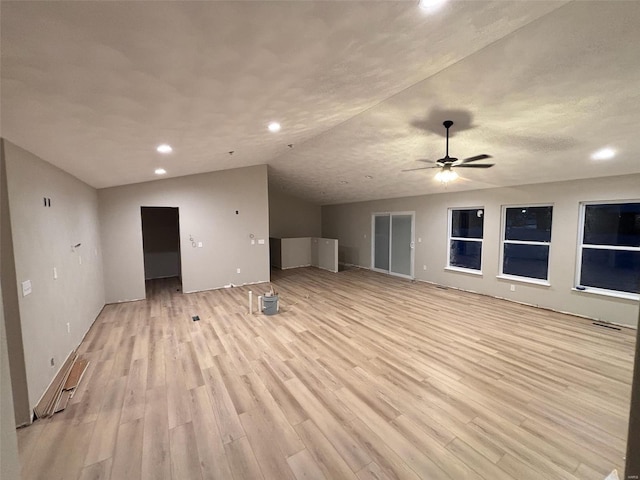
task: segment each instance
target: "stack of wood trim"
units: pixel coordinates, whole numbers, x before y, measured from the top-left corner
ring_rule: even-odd
[[[73,396],[87,368],[89,361],[85,359],[80,360],[76,360],[65,382],[63,389],[56,406],[54,414],[65,409],[69,401]]]
[[[79,360],[77,355],[74,350],[69,356],[61,368],[38,404],[34,409],[36,418],[45,418],[65,409],[76,390],[88,365],[88,360]]]

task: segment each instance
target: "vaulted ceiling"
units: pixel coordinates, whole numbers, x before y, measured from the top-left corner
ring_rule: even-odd
[[[163,166],[170,177],[268,163],[271,187],[322,204],[442,192],[442,185],[433,180],[434,170],[401,172],[418,166],[416,158],[438,159],[444,155],[443,120],[453,120],[450,154],[462,158],[481,153],[493,155],[494,168],[459,170],[463,178],[447,187],[452,191],[634,173],[640,173],[640,60],[640,2],[606,1],[451,1],[435,12],[426,13],[414,2],[131,2],[3,1],[1,5],[1,135],[97,188],[155,180],[154,169]],[[618,152],[612,160],[591,160],[592,152],[608,145]],[[164,156],[154,150],[159,143],[171,143],[174,153]],[[283,130],[273,134],[265,128],[270,121],[279,121]]]

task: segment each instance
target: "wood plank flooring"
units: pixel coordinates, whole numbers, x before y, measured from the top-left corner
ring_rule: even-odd
[[[354,269],[335,274],[311,268],[274,272],[273,283],[281,295],[281,312],[276,316],[248,315],[248,290],[256,295],[269,289],[267,284],[182,295],[174,279],[149,283],[148,300],[106,306],[77,352],[91,363],[67,410],[18,431],[24,480],[35,479],[148,479],[385,480],[389,479],[480,480],[600,480],[614,468],[623,469],[635,332],[604,329],[587,320],[481,296]]]

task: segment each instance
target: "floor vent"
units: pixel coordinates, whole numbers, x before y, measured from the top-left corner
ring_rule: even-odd
[[[193,316],[192,315],[192,320],[195,321],[199,321],[200,319],[201,318],[197,315]]]
[[[619,331],[622,329],[620,328],[615,326],[602,323],[593,322],[593,326],[594,325],[610,329]]]

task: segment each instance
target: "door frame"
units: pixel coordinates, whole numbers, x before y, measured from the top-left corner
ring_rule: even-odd
[[[371,270],[399,277],[413,280],[415,276],[415,211],[390,211],[386,212],[372,212],[371,217]],[[411,231],[410,254],[410,274],[408,275],[392,272],[392,239],[392,218],[395,214],[396,216],[405,215],[403,216],[411,215]],[[389,216],[389,270],[375,268],[375,216]]]

